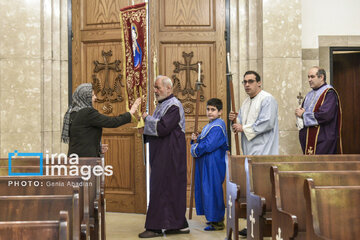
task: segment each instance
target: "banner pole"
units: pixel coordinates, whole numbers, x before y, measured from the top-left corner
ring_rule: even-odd
[[[148,62],[148,67],[147,72],[148,70],[147,79],[147,86],[146,113],[149,114],[149,110],[150,92],[150,81],[149,81],[151,74],[150,76],[150,71],[149,64],[151,57],[149,49],[150,49],[149,44],[150,40],[149,35],[149,28],[150,24],[149,17],[149,4],[148,0],[145,0],[146,6],[146,12],[147,32],[147,39],[146,39]],[[150,198],[150,168],[149,149],[149,143],[146,143],[145,146],[146,150],[145,155],[146,153],[146,191],[147,203],[147,207],[148,209]]]

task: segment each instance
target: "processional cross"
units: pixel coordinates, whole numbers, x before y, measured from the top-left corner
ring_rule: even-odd
[[[300,104],[301,106],[301,104],[303,97],[301,94],[301,93],[300,91],[298,96],[297,97],[299,106]]]

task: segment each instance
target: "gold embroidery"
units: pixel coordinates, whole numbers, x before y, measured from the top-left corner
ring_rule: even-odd
[[[307,155],[313,155],[314,154],[313,151],[313,147],[310,146],[307,153],[309,154]]]

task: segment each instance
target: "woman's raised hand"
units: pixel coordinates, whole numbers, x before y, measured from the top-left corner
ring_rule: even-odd
[[[137,98],[133,104],[129,112],[133,115],[137,110],[141,102],[141,98],[142,100],[141,96],[140,98]]]

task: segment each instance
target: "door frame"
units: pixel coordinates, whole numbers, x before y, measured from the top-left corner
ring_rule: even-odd
[[[72,40],[73,36],[72,27],[72,0],[68,0],[67,5],[67,10],[68,30],[68,103],[69,107],[72,101]]]

